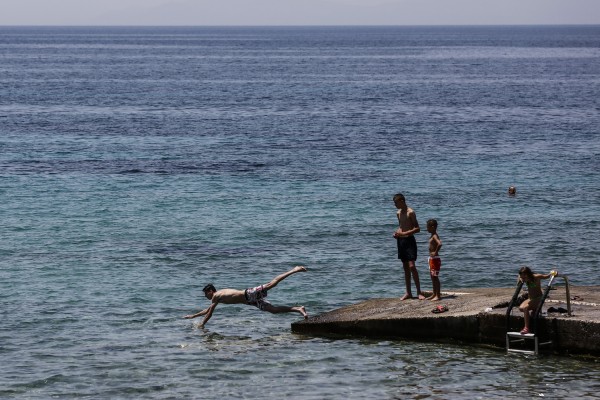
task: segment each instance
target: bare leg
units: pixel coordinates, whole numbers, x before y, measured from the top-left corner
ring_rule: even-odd
[[[400,299],[402,300],[411,299],[413,298],[411,290],[411,272],[408,263],[403,261],[404,275],[405,279],[406,291],[405,295]]]
[[[530,329],[530,325],[531,317],[536,312],[539,305],[539,301],[537,301],[531,302],[531,299],[527,300],[528,304],[527,303],[527,308],[524,314],[525,324],[525,328]]]
[[[274,288],[280,282],[289,276],[296,273],[301,272],[305,272],[307,271],[306,267],[302,266],[296,266],[291,270],[276,277],[271,281],[263,286],[265,291],[266,290],[270,290]]]
[[[524,330],[529,330],[530,316],[529,311],[530,299],[526,300],[521,304],[519,308],[524,314]]]
[[[292,307],[286,306],[278,306],[268,305],[263,308],[263,310],[275,314],[281,313],[296,312],[300,314],[306,319],[308,318],[308,314],[306,313],[305,308],[304,306],[296,306]]]
[[[426,299],[436,301],[441,300],[441,295],[440,282],[438,277],[437,276],[433,276],[431,277],[432,281],[433,291],[432,295]]]
[[[415,265],[414,261],[410,261],[408,262],[412,275],[412,277],[415,283],[417,293],[419,300],[423,300],[426,298],[425,297],[421,291],[420,286],[420,282],[418,272],[415,266]]]

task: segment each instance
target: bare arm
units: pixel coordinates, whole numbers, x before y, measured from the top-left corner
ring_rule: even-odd
[[[199,316],[206,315],[201,325],[201,327],[205,327],[204,326],[212,316],[213,312],[216,307],[218,303],[217,304],[216,302],[211,304],[208,308],[201,311],[197,313],[184,316],[183,318],[187,319],[191,319],[199,317]]]
[[[216,307],[218,303],[219,302],[213,302],[210,307],[206,310],[206,315],[200,326],[202,329],[208,321],[209,321],[212,316],[213,312]]]
[[[431,238],[433,246],[430,252],[431,257],[432,256],[438,256],[439,250],[440,250],[442,246],[442,242],[438,235],[435,235]]]
[[[409,235],[413,235],[420,232],[420,228],[416,217],[416,214],[413,210],[413,212],[409,214],[409,218],[410,218],[413,224],[413,229],[410,230],[406,233]]]
[[[182,318],[188,319],[191,319],[204,315],[208,312],[209,308],[207,308],[197,313],[188,315],[186,315]]]
[[[547,279],[558,274],[558,271],[552,271],[548,274],[533,274],[535,279],[539,280],[543,279]],[[519,275],[517,282],[524,282]]]

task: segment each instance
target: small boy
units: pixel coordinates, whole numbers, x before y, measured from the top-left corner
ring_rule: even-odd
[[[438,224],[436,219],[429,219],[427,222],[427,230],[431,235],[429,241],[429,256],[428,260],[433,289],[433,294],[426,299],[436,301],[441,300],[441,286],[439,278],[439,273],[441,266],[441,260],[439,256],[439,250],[441,249],[442,245],[441,239],[437,233],[437,228]]]

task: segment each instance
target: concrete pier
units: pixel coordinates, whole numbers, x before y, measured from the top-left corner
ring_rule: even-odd
[[[515,290],[514,288],[476,288],[460,289],[444,292],[442,301],[434,301],[411,299],[403,301],[398,298],[384,298],[368,300],[319,315],[292,324],[292,332],[320,336],[352,336],[378,338],[444,341],[452,340],[465,343],[493,345],[504,348],[507,329],[507,306]],[[538,335],[552,341],[551,350],[560,353],[600,356],[600,286],[571,286],[569,298],[572,312],[572,316],[559,312],[548,312],[549,308],[567,309],[567,298],[564,286],[558,286],[550,292],[542,310],[542,316],[538,320]],[[522,313],[515,306],[509,319],[509,331],[519,331],[523,326]],[[448,310],[442,313],[431,313],[437,305],[446,305]]]

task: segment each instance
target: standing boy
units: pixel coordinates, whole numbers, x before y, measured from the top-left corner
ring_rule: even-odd
[[[427,230],[431,235],[429,241],[429,256],[428,260],[429,266],[433,289],[433,294],[426,299],[437,301],[441,299],[441,286],[439,278],[439,273],[441,266],[441,260],[439,256],[439,251],[442,247],[442,243],[437,232],[438,222],[434,219],[427,220]]]
[[[426,298],[421,291],[420,286],[419,276],[415,266],[415,262],[417,258],[417,245],[413,234],[420,233],[420,228],[414,210],[410,208],[406,205],[404,194],[398,193],[392,198],[397,209],[397,216],[399,224],[399,228],[395,231],[393,236],[397,239],[398,257],[402,261],[404,270],[406,288],[406,292],[401,300],[413,298],[411,290],[411,274],[415,284],[418,297],[421,301]]]

